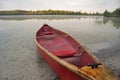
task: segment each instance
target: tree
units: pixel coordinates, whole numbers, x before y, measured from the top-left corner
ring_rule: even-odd
[[[104,16],[109,17],[110,15],[110,11],[109,13],[106,9],[103,14]]]
[[[115,12],[114,10],[112,14],[115,16],[116,16],[120,17],[120,8],[116,9]]]

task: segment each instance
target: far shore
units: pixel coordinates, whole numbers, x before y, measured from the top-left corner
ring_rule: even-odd
[[[120,8],[117,8],[117,9],[111,12],[110,12],[106,10],[103,12],[102,13],[98,12],[90,12],[76,11],[62,10],[50,10],[52,9],[46,10],[33,10],[35,11],[29,10],[31,11],[25,10],[6,10],[0,11],[0,16],[3,15],[78,15],[93,16],[97,16],[112,17],[120,17]]]

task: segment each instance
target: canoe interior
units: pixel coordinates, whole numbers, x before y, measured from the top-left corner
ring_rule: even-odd
[[[80,67],[86,66],[90,64],[96,64],[97,62],[91,58],[91,57],[83,47],[75,40],[70,36],[63,32],[57,30],[48,26],[49,25],[45,25],[37,32],[36,39],[37,37],[37,42],[45,48],[50,52],[60,58],[76,66],[82,68]]]

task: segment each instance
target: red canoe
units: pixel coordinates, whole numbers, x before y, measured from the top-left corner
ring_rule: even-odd
[[[120,80],[117,76],[116,76],[104,65],[92,54],[85,48],[79,43],[69,35],[63,32],[53,28],[48,25],[44,24],[41,29],[36,33],[35,41],[37,45],[38,50],[39,52],[42,56],[50,65],[56,73],[61,79],[62,80]]]

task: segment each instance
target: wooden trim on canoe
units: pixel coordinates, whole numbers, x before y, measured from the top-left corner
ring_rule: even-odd
[[[99,71],[98,71],[98,67],[97,70],[93,69],[89,68],[91,67],[85,66],[81,68],[77,67],[76,66],[65,61],[54,55],[39,44],[36,40],[36,39],[35,37],[35,41],[38,47],[45,51],[47,55],[62,65],[71,71],[75,73],[86,80],[112,80],[110,79],[115,80],[119,80],[119,78],[112,73],[106,66],[100,65],[99,68],[100,68]],[[97,76],[93,75],[97,73],[99,73],[100,70],[100,72],[101,73],[102,73],[101,76],[103,76],[103,74],[106,75],[108,76],[104,76],[104,78],[102,77],[98,77],[98,74]],[[92,57],[96,59],[95,60],[98,62],[99,62],[98,58],[97,61],[96,58],[97,57],[94,57]],[[101,72],[101,71],[103,71],[102,69],[104,69],[104,71],[105,72]],[[91,58],[93,55],[89,53],[91,56]],[[91,74],[93,72],[95,73],[93,74]],[[111,75],[108,75],[109,73]]]
[[[54,55],[46,49],[41,45],[40,45],[36,39],[41,37],[43,36],[36,36],[35,34],[35,42],[38,47],[44,51],[47,55],[60,64],[65,67],[69,70],[75,73],[86,80],[120,80],[115,74],[114,76],[114,73],[104,65],[103,64],[103,63],[99,61],[101,60],[99,60],[87,49],[81,44],[76,40],[83,48],[88,54],[88,55],[94,59],[97,63],[102,63],[102,65],[99,65],[99,67],[95,69],[91,69],[91,67],[85,66],[80,68],[70,63],[65,61]],[[66,34],[65,36],[70,36],[71,38],[75,38],[70,35]]]
[[[35,41],[38,47],[45,51],[48,56],[51,57],[51,58],[59,63],[71,71],[81,76],[83,76],[83,78],[85,78],[87,80],[92,80],[90,79],[85,75],[81,74],[81,72],[78,67],[74,66],[74,65],[67,62],[54,55],[50,52],[40,45],[39,44],[36,40],[35,38]],[[66,67],[66,65],[67,65],[67,66]]]

